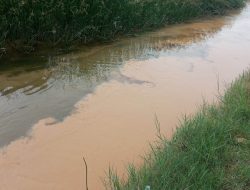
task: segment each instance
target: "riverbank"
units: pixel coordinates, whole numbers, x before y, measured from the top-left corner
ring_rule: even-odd
[[[110,184],[109,189],[115,190],[150,189],[158,190],[167,189],[222,189],[240,189],[242,190],[250,188],[250,168],[249,164],[250,160],[250,72],[244,74],[232,84],[223,97],[219,96],[219,105],[204,105],[201,109],[201,111],[191,118],[185,118],[170,141],[159,133],[159,140],[157,144],[153,146],[150,154],[145,159],[144,164],[138,171],[132,164],[128,169],[128,180],[122,180],[110,170]]]
[[[62,0],[58,1],[51,0],[46,2],[41,0],[33,1],[6,0],[0,4],[0,57],[14,51],[18,52],[27,53],[33,52],[39,47],[55,47],[68,48],[73,44],[87,44],[98,41],[108,41],[120,35],[133,35],[138,32],[161,26],[167,24],[179,23],[189,19],[207,15],[216,15],[225,13],[225,11],[241,7],[245,4],[245,0],[211,0],[213,1],[199,0],[195,1],[189,0],[169,0],[165,1],[161,0],[107,0],[103,1],[99,0],[73,1]]]

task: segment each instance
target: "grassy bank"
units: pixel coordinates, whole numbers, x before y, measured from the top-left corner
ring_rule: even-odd
[[[158,27],[162,25],[181,22],[191,18],[206,15],[222,14],[227,10],[240,7],[244,5],[245,0],[5,0],[0,2],[0,54],[6,53],[10,49],[16,49],[23,52],[28,52],[32,51],[43,42],[50,46],[68,46],[71,44],[85,44],[94,41],[103,41],[113,39],[116,35],[129,34],[151,28]]]
[[[145,159],[144,164],[140,169],[130,166],[128,170],[128,180],[124,181],[110,171],[110,184],[107,189],[118,190],[142,190],[146,189],[157,190],[182,190],[187,189],[202,190],[245,190],[250,189],[250,74],[246,73],[231,85],[223,97],[219,97],[219,105],[205,105],[194,117],[185,119],[177,130],[172,140],[168,141],[164,136],[159,136],[159,141],[156,145],[152,147],[151,154]]]

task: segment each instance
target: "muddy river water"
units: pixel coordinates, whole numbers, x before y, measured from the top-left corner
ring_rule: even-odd
[[[48,55],[34,57],[13,58],[7,61],[2,61],[0,67],[0,190],[67,190],[71,189],[78,190],[85,189],[85,169],[82,157],[84,156],[88,164],[89,190],[104,189],[103,180],[107,171],[110,166],[116,169],[119,174],[123,175],[127,163],[132,162],[139,166],[142,161],[141,156],[149,150],[148,142],[154,142],[156,137],[155,114],[161,124],[162,132],[170,138],[183,115],[195,113],[204,100],[211,102],[240,74],[250,66],[250,5],[243,9],[225,16],[202,19],[183,24],[168,26],[157,31],[141,34],[136,37],[122,39],[116,42],[94,47],[84,48],[65,55]]]

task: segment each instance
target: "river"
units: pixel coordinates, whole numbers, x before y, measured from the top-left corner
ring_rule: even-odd
[[[139,166],[142,162],[140,155],[144,155],[149,149],[149,142],[153,143],[156,139],[156,129],[155,124],[156,116],[160,123],[162,132],[170,139],[181,119],[185,114],[191,115],[197,111],[204,101],[211,103],[215,101],[217,96],[240,74],[250,66],[250,4],[242,10],[233,12],[227,16],[206,18],[165,27],[156,31],[125,38],[98,46],[84,47],[67,54],[45,54],[29,57],[13,57],[7,61],[1,61],[0,67],[0,190],[53,190],[84,189],[85,169],[82,157],[84,156],[88,165],[89,189],[104,189],[103,182],[109,167],[115,168],[119,174],[123,175],[127,164],[132,162]]]

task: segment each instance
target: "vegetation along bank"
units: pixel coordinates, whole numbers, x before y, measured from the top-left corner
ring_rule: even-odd
[[[208,15],[216,15],[225,13],[225,11],[241,7],[245,4],[245,0],[45,0],[5,0],[0,2],[0,56],[7,53],[11,50],[15,50],[28,53],[33,51],[46,43],[46,47],[60,47],[67,48],[74,44],[86,44],[95,41],[105,41],[110,40],[119,35],[130,34],[161,26],[167,24],[178,23],[193,18]]]
[[[193,117],[186,117],[182,122],[171,140],[167,140],[164,136],[159,133],[159,140],[157,144],[152,147],[151,152],[145,159],[143,166],[137,170],[132,164],[128,168],[128,180],[121,180],[112,170],[110,172],[108,189],[117,190],[142,190],[146,189],[161,190],[200,189],[199,190],[250,190],[250,73],[244,73],[240,78],[235,81],[227,91],[223,97],[219,96],[219,104],[215,105],[204,105],[200,111]]]

